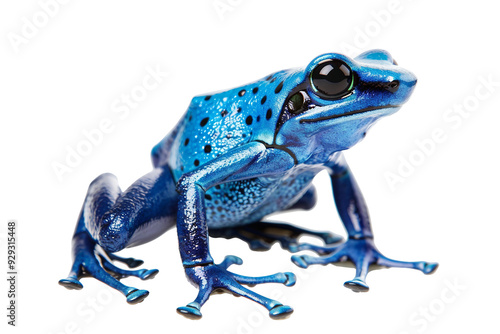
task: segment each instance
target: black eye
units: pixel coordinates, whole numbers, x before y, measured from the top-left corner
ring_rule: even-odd
[[[352,90],[354,83],[354,76],[349,66],[341,60],[335,59],[327,60],[320,63],[315,67],[310,76],[311,84],[316,94],[322,98],[327,99],[337,99],[345,96]]]
[[[303,111],[304,111],[307,98],[306,92],[300,91],[290,97],[288,101],[288,110],[293,114],[297,114]]]

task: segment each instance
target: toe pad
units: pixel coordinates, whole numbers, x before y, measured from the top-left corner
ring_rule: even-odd
[[[365,292],[369,291],[369,286],[363,281],[359,279],[354,279],[344,283],[344,286],[350,289],[355,292]]]
[[[273,319],[283,319],[287,318],[293,313],[293,309],[289,306],[285,305],[277,305],[272,308],[269,312],[270,317]]]
[[[59,281],[59,285],[63,286],[68,289],[71,290],[80,290],[84,287],[83,286],[77,279],[71,278],[65,278],[67,279],[62,279]]]
[[[177,312],[182,315],[190,319],[197,320],[197,319],[201,319],[202,315],[200,311],[200,306],[197,302],[193,302],[189,304],[188,305],[177,308]]]
[[[136,289],[128,293],[126,297],[129,304],[137,304],[143,301],[149,294],[150,293],[146,290],[140,290]]]
[[[135,268],[140,266],[145,262],[142,260],[140,260],[132,258],[127,258],[125,262],[129,268]]]
[[[290,272],[286,272],[284,273],[287,279],[285,283],[283,284],[286,286],[291,286],[295,285],[296,281],[296,275]]]
[[[425,263],[424,268],[423,270],[424,274],[431,274],[435,272],[438,267],[438,263]]]
[[[305,256],[295,255],[291,257],[293,263],[302,268],[306,268],[309,266],[305,259]]]

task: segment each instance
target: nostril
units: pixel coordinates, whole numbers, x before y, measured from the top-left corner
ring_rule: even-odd
[[[394,81],[389,82],[384,85],[384,88],[389,91],[389,92],[394,93],[398,90],[399,86],[399,82],[398,80],[394,80]]]

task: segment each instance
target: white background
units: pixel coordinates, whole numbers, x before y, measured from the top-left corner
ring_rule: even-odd
[[[402,1],[395,7],[388,1],[229,1],[71,1],[61,5],[45,23],[40,1],[3,1],[0,7],[0,111],[0,182],[1,262],[5,263],[5,237],[7,219],[18,219],[19,246],[18,327],[13,329],[6,325],[7,288],[5,279],[0,279],[0,332],[17,333],[197,332],[214,333],[301,333],[312,330],[358,333],[395,333],[492,332],[498,330],[497,279],[499,181],[498,138],[500,91],[498,11],[490,1],[458,2]],[[213,296],[202,309],[204,319],[192,322],[175,313],[176,308],[193,300],[197,292],[185,279],[178,252],[175,230],[149,244],[122,252],[126,255],[144,259],[146,268],[159,268],[160,274],[150,282],[128,277],[126,284],[151,291],[149,297],[139,305],[129,306],[122,295],[93,279],[83,279],[83,291],[69,291],[56,284],[70,269],[70,240],[88,184],[103,171],[116,174],[123,189],[150,170],[149,150],[170,130],[186,108],[192,96],[244,84],[281,69],[304,65],[323,52],[342,52],[351,55],[373,48],[388,49],[400,65],[414,72],[420,80],[412,97],[401,111],[377,124],[362,143],[345,153],[369,205],[378,248],[395,259],[438,261],[441,267],[431,276],[405,269],[377,270],[368,275],[369,293],[356,295],[341,285],[354,276],[354,269],[330,265],[300,269],[289,262],[290,254],[276,245],[270,252],[252,253],[242,241],[211,239],[211,253],[218,262],[228,253],[243,257],[245,264],[230,269],[245,275],[262,275],[280,271],[294,271],[300,279],[293,289],[275,284],[252,288],[294,306],[295,312],[287,321],[272,321],[258,304],[226,294]],[[344,233],[333,204],[328,177],[322,174],[316,179],[320,200],[312,212],[295,212],[275,218],[314,228]],[[64,164],[69,148],[75,149],[85,139],[83,132],[97,128],[103,119],[112,119],[113,129],[60,181],[52,167],[55,161]],[[122,119],[113,110],[113,103],[140,86],[149,66],[168,73],[161,84]],[[387,173],[397,173],[402,160],[411,158],[418,163],[392,189],[387,181]],[[445,138],[424,156],[415,142],[428,140],[436,130]],[[445,120],[450,108],[470,109],[465,119]],[[22,37],[26,20],[41,26],[30,36]],[[496,82],[489,92],[481,78]],[[25,38],[21,44],[12,43],[14,36]]]

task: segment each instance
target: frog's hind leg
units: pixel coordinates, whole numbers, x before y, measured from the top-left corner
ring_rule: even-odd
[[[147,242],[160,235],[175,223],[176,195],[175,188],[170,171],[166,169],[157,168],[137,181],[124,192],[120,190],[116,178],[110,174],[103,174],[91,183],[81,212],[73,238],[73,265],[67,278],[60,280],[59,284],[69,289],[83,289],[80,278],[91,276],[119,291],[126,296],[128,303],[133,304],[140,302],[150,294],[145,290],[141,290],[124,285],[119,279],[130,276],[135,276],[144,280],[153,278],[159,271],[155,269],[124,270],[114,265],[111,261],[116,261],[124,263],[131,268],[141,265],[143,261],[130,258],[122,258],[112,253],[127,247]],[[147,228],[140,228],[143,224],[147,224]]]
[[[148,296],[149,292],[125,285],[102,268],[99,258],[103,255],[99,255],[99,247],[86,231],[82,231],[74,235],[73,242],[73,252],[75,257],[73,266],[68,277],[59,281],[59,284],[69,289],[81,290],[83,286],[79,279],[90,276],[95,278],[120,292],[126,297],[129,304],[135,304],[143,301]]]

